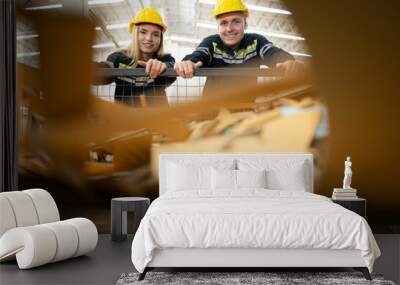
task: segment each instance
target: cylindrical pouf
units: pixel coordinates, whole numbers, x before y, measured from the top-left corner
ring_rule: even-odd
[[[18,227],[22,227],[35,225],[39,223],[38,218],[37,212],[32,200],[29,195],[21,191],[13,191],[9,192],[4,192],[0,194],[6,198],[9,202],[15,216],[16,224]]]
[[[39,223],[40,224],[55,222],[60,220],[59,212],[56,204],[53,198],[46,190],[40,189],[28,189],[21,192],[28,194],[32,200],[36,209],[37,215],[38,215]]]
[[[78,234],[74,226],[67,222],[61,221],[61,222],[48,223],[40,226],[46,227],[52,230],[56,237],[57,243],[57,248],[56,253],[51,262],[55,262],[70,258],[74,256],[78,248],[78,243],[79,241]]]
[[[15,217],[10,203],[7,198],[5,198],[0,192],[0,238],[6,232],[10,229],[17,227]]]
[[[93,222],[85,218],[74,218],[63,221],[69,223],[74,226],[78,234],[78,248],[74,256],[74,257],[82,255],[87,253],[95,249],[97,245],[98,238],[98,234],[97,229]]]
[[[57,241],[54,232],[50,229],[41,225],[36,225],[36,226],[13,228],[6,232],[0,239],[0,258],[8,255],[12,255],[16,253],[17,262],[20,269],[26,269],[42,265],[51,262],[56,254],[57,248]]]

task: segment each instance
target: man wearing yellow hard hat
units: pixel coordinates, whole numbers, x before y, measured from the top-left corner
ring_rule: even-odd
[[[173,68],[175,60],[172,56],[163,52],[163,34],[167,28],[160,14],[153,7],[149,7],[139,11],[135,18],[132,18],[129,25],[129,30],[133,35],[131,43],[126,47],[118,50],[109,55],[107,59],[114,68],[145,68],[146,72],[149,76],[141,77],[136,77],[122,76],[115,79],[116,87],[114,96],[115,100],[121,102],[132,105],[140,105],[139,95],[145,95],[147,104],[158,103],[167,103],[165,88],[172,84],[176,79],[171,77],[158,77],[167,68]]]
[[[270,67],[275,67],[285,74],[297,71],[302,68],[302,64],[294,60],[293,56],[281,49],[275,46],[263,36],[258,34],[254,34],[244,32],[247,27],[247,23],[246,19],[249,15],[248,9],[241,0],[219,0],[215,6],[214,15],[216,19],[218,27],[218,34],[212,35],[204,39],[192,54],[186,55],[182,61],[176,63],[174,68],[178,75],[185,78],[191,78],[194,74],[194,70],[199,67],[222,67],[235,66],[258,59],[260,64],[264,64]]]

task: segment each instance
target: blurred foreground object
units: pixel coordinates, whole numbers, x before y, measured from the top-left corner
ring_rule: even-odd
[[[353,181],[369,201],[369,218],[381,222],[383,217],[387,223],[398,223],[400,194],[399,168],[397,164],[400,159],[400,135],[398,131],[400,97],[399,76],[397,55],[400,48],[400,39],[397,35],[400,19],[397,14],[400,9],[400,2],[392,0],[381,3],[353,1],[313,1],[285,0],[306,40],[313,55],[313,77],[317,93],[325,97],[329,113],[329,155],[321,158],[327,163],[326,176],[319,188],[321,194],[330,195],[330,190],[343,171],[341,158],[349,152],[358,163],[357,176]],[[260,96],[288,91],[310,84],[310,79],[302,77],[277,80],[262,86],[252,86],[227,93],[220,92],[213,98],[177,107],[141,110],[134,110],[89,97],[90,67],[90,42],[92,27],[85,20],[59,17],[45,20],[39,26],[41,54],[41,67],[44,71],[42,82],[47,85],[43,90],[53,104],[45,105],[51,109],[45,112],[55,119],[46,128],[46,144],[39,144],[47,149],[55,168],[66,165],[59,173],[66,175],[65,169],[75,169],[79,173],[84,173],[84,166],[87,159],[89,143],[98,144],[122,133],[145,128],[169,138],[171,143],[197,138],[203,139],[207,133],[225,129],[224,124],[230,124],[229,120],[223,121],[216,129],[211,131],[212,120],[193,123],[188,114],[215,111],[230,104],[248,102]],[[86,71],[78,74],[79,84],[70,76],[76,71]],[[68,100],[77,94],[78,98],[72,106]],[[265,138],[269,131],[279,129],[271,126],[265,131]],[[230,120],[240,122],[237,117],[228,115]],[[72,60],[77,54],[83,62]],[[77,26],[80,32],[78,37],[74,37]],[[196,132],[190,132],[186,125],[191,126]],[[50,81],[52,73],[57,82]],[[63,54],[61,63],[56,49],[58,54]],[[66,36],[60,37],[60,30]],[[317,120],[310,115],[309,120]],[[72,49],[70,42],[75,43]],[[58,82],[63,84],[61,89]]]
[[[315,77],[315,85],[319,93],[326,98],[329,115],[330,131],[326,175],[322,184],[321,193],[327,196],[339,177],[343,175],[343,157],[350,153],[353,160],[357,162],[357,175],[352,182],[368,201],[368,220],[380,224],[399,224],[400,208],[400,186],[398,161],[400,161],[400,135],[399,128],[400,84],[399,61],[400,40],[398,36],[400,1],[391,0],[380,3],[369,1],[326,1],[286,0],[285,2],[305,38],[313,56],[313,73]]]
[[[19,64],[19,96],[32,114],[40,118],[37,129],[29,138],[22,141],[23,147],[33,155],[22,154],[20,161],[22,168],[32,172],[58,178],[83,189],[95,181],[106,179],[113,181],[117,180],[115,188],[133,194],[143,194],[147,190],[141,189],[140,184],[158,183],[154,180],[142,179],[146,172],[135,171],[148,165],[150,158],[150,144],[155,141],[185,141],[190,134],[189,125],[191,118],[205,114],[217,113],[220,108],[244,102],[252,102],[255,98],[269,94],[273,96],[270,101],[310,91],[309,79],[303,75],[288,77],[257,86],[243,86],[244,90],[218,90],[217,96],[196,102],[172,107],[134,108],[98,99],[90,94],[90,85],[94,80],[94,66],[91,61],[91,56],[94,27],[88,20],[71,15],[55,14],[33,14],[33,21],[39,34],[40,60],[40,70]],[[238,129],[236,137],[246,131]],[[63,54],[61,61],[58,54]],[[62,30],[63,37],[58,36]],[[79,36],[75,34],[79,28]],[[51,40],[59,37],[58,41]],[[74,42],[73,48],[69,45]]]

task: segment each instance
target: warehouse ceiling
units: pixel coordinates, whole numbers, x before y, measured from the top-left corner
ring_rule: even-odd
[[[65,11],[69,10],[87,15],[96,23],[96,38],[93,46],[95,60],[99,61],[104,60],[106,55],[116,48],[126,46],[131,38],[127,28],[130,19],[143,7],[152,6],[158,9],[167,25],[168,30],[165,36],[165,41],[166,50],[176,50],[176,46],[186,50],[191,50],[205,37],[216,32],[216,23],[212,15],[216,0],[91,0],[21,0],[24,9]],[[280,0],[246,0],[250,13],[248,20],[248,32],[255,32],[263,34],[276,45],[290,52],[300,60],[305,60],[310,57],[306,47],[306,42],[296,27],[291,14]],[[38,37],[25,20],[19,18],[17,28],[17,61],[37,65],[39,52],[36,43]]]

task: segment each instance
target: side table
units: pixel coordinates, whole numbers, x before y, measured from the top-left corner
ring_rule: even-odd
[[[367,215],[366,214],[366,199],[362,198],[355,198],[353,199],[342,199],[344,200],[336,199],[332,199],[333,202],[338,204],[345,208],[350,210],[356,213],[366,219]]]
[[[111,201],[111,235],[112,241],[124,241],[127,237],[127,212],[134,212],[135,229],[135,233],[139,225],[141,220],[145,214],[150,204],[150,199],[141,197],[122,197],[120,198],[113,198]]]

